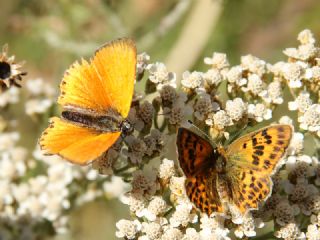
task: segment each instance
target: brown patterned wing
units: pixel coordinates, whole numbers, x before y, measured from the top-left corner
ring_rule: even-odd
[[[177,142],[178,154],[180,166],[186,176],[186,183],[185,181],[186,192],[191,202],[199,209],[209,215],[214,212],[224,212],[217,190],[217,175],[214,168],[215,162],[218,154],[209,142],[187,129],[183,128],[178,129]]]
[[[204,174],[197,174],[194,176],[186,179],[185,185],[186,189],[186,193],[191,202],[202,212],[206,213],[209,215],[215,212],[222,213],[224,212],[223,206],[221,203],[217,190],[217,174],[214,172],[210,173]]]
[[[216,152],[208,141],[202,138],[196,134],[189,130],[184,128],[179,128],[177,136],[177,146],[180,166],[186,176],[189,177],[194,176],[197,172],[201,172],[205,169],[214,167],[216,157],[218,157]]]

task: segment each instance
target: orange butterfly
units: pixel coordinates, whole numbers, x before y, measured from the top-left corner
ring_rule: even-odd
[[[58,103],[63,107],[61,118],[53,117],[50,121],[50,125],[43,133],[39,141],[42,150],[49,154],[57,154],[70,161],[77,164],[87,164],[101,155],[114,144],[121,134],[129,131],[131,127],[126,118],[129,112],[133,95],[136,70],[136,48],[134,42],[129,39],[118,39],[104,45],[95,52],[95,56],[90,61],[82,60],[81,63],[76,62],[67,70],[60,85],[61,94],[58,99]]]
[[[293,131],[291,125],[279,124],[269,126],[247,134],[237,139],[225,148],[221,146],[214,146],[206,139],[199,136],[188,129],[180,128],[178,132],[177,141],[178,153],[180,166],[186,177],[185,185],[187,195],[192,203],[203,212],[209,215],[214,212],[225,213],[227,208],[243,215],[249,210],[253,209],[257,209],[259,204],[266,200],[271,195],[272,185],[271,176],[277,168],[289,145]]]

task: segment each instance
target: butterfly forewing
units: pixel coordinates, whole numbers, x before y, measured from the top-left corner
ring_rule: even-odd
[[[289,125],[272,125],[252,133],[246,135],[236,140],[229,146],[227,150],[226,157],[228,159],[227,168],[229,164],[230,166],[237,165],[244,167],[248,167],[249,166],[263,172],[267,174],[271,174],[283,156],[286,150],[289,145],[292,135],[292,127]]]
[[[232,143],[228,148],[225,156],[227,160],[226,170],[227,178],[231,187],[232,196],[230,200],[238,207],[241,213],[243,213],[248,209],[253,209],[257,208],[258,204],[266,199],[270,193],[272,183],[270,177],[273,171],[275,170],[284,154],[290,142],[292,135],[292,129],[290,125],[272,125],[241,137]]]
[[[217,154],[209,142],[189,130],[183,128],[178,129],[177,143],[179,160],[180,166],[186,176],[193,176],[196,172],[201,172],[205,169],[214,167],[216,156]]]
[[[92,61],[92,64],[97,72],[98,73],[102,88],[104,90],[107,97],[110,101],[110,105],[120,113],[124,118],[127,117],[131,105],[134,88],[134,83],[136,72],[136,48],[134,42],[130,39],[123,39],[114,41],[98,49]]]
[[[61,93],[57,102],[63,106],[72,106],[90,110],[98,113],[105,114],[111,108],[119,113],[125,118],[129,111],[133,94],[136,66],[136,48],[134,42],[129,39],[120,39],[108,43],[99,49],[91,61],[82,60],[81,63],[75,63],[67,70],[60,85]]]

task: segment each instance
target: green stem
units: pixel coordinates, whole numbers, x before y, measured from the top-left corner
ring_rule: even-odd
[[[260,236],[255,237],[254,239],[257,240],[266,240],[270,239],[268,240],[273,239],[275,239],[274,233],[273,232],[269,232]]]

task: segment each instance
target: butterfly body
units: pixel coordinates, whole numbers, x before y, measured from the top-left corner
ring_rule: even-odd
[[[214,212],[221,213],[226,213],[230,209],[236,209],[237,212],[243,214],[249,210],[258,208],[259,204],[268,198],[271,192],[272,182],[270,177],[277,168],[289,144],[292,134],[292,128],[288,125],[273,125],[243,136],[233,142],[225,148],[221,146],[216,147],[211,145],[209,141],[201,137],[189,130],[181,127],[178,132],[177,141],[178,153],[180,166],[186,177],[186,192],[190,200],[198,208],[209,215]]]
[[[72,111],[66,110],[68,111],[63,111],[61,115],[64,120],[71,122],[80,126],[81,126],[93,129],[98,131],[105,132],[116,132],[121,131],[121,126],[123,121],[125,121],[126,120],[122,119],[120,115],[111,114],[103,115],[97,115],[90,113],[86,113],[74,111]]]
[[[133,129],[126,118],[129,112],[133,95],[134,85],[136,70],[136,48],[134,42],[129,39],[118,39],[104,45],[97,50],[94,57],[89,61],[83,60],[79,63],[74,63],[66,72],[60,85],[61,94],[58,99],[58,103],[63,107],[61,118],[53,117],[50,121],[49,127],[44,131],[39,141],[41,149],[48,154],[57,154],[70,161],[77,164],[87,164],[96,159],[109,149],[122,134],[126,134]]]

